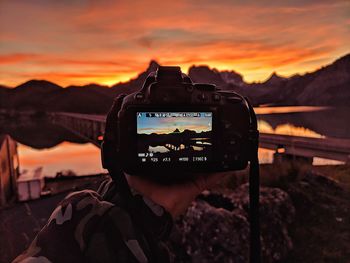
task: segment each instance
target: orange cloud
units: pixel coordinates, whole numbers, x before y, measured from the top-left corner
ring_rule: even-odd
[[[48,0],[40,4],[28,1],[19,2],[11,1],[0,3],[0,39],[2,43],[0,53],[0,77],[3,84],[14,85],[31,78],[44,77],[63,85],[97,82],[109,85],[133,77],[146,68],[151,59],[156,59],[163,64],[178,64],[186,71],[192,64],[208,64],[219,69],[231,69],[242,73],[246,81],[260,81],[265,79],[274,71],[286,75],[314,70],[324,64],[329,63],[349,51],[350,41],[348,11],[350,7],[349,1],[277,1],[233,1],[219,0],[215,2],[207,0],[196,2],[181,0],[174,2],[164,0],[140,1],[104,1],[100,2],[82,1],[65,2]]]
[[[9,64],[18,63],[30,60],[34,58],[36,58],[37,55],[35,54],[17,53],[13,53],[15,54],[7,54],[1,55],[0,53],[0,65],[3,64]]]

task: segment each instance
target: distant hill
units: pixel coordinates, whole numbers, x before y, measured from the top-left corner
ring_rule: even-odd
[[[51,82],[43,80],[31,80],[20,85],[13,89],[10,89],[7,94],[7,99],[3,101],[5,102],[5,107],[12,108],[19,110],[31,110],[29,109],[46,110],[45,106],[47,99],[55,93],[63,88]]]
[[[0,90],[7,89],[5,88],[10,88],[10,87],[2,85],[0,85]]]
[[[143,72],[139,74],[136,78],[132,79],[129,81],[124,83],[120,83],[116,84],[111,87],[114,93],[118,95],[123,93],[128,94],[134,92],[138,90],[142,87],[143,83],[149,74],[149,73],[154,71],[158,69],[159,64],[155,61],[152,60],[149,65],[147,69]]]
[[[220,71],[216,69],[211,69],[207,66],[192,66],[189,70],[189,75],[194,82],[211,83],[216,85],[220,87],[227,87],[227,85],[241,86],[245,84],[242,75],[239,74],[233,71]]]
[[[333,63],[313,72],[288,78],[281,77],[275,72],[263,83],[248,83],[244,82],[242,75],[234,71],[220,71],[205,65],[189,67],[189,75],[194,82],[213,83],[223,89],[233,90],[247,97],[256,105],[266,104],[275,105],[329,105],[350,106],[350,54],[340,58]],[[0,108],[22,110],[61,111],[104,114],[108,111],[115,96],[123,93],[128,94],[140,89],[144,81],[150,72],[156,70],[158,66],[157,61],[151,61],[148,68],[130,81],[116,84],[110,87],[94,84],[79,86],[69,86],[64,88],[54,83],[43,80],[30,80],[14,88],[10,88],[0,85]]]
[[[342,104],[350,105],[350,54],[349,54],[334,62],[334,63],[319,70],[313,73],[307,74],[302,77],[296,78],[294,83],[292,81],[287,88],[292,88],[292,86],[295,82],[300,89],[296,91],[296,95],[298,104],[308,104],[310,103],[316,105],[344,105]]]
[[[302,75],[296,75],[288,79],[281,80],[273,85],[269,85],[269,83],[262,83],[260,89],[261,87],[264,91],[261,97],[255,98],[258,102],[285,105],[302,105],[345,106],[350,106],[350,54],[348,54],[333,63],[313,72]],[[254,97],[254,93],[249,95]]]
[[[350,106],[350,54],[347,54],[329,65],[325,66],[320,69],[313,72],[302,75],[298,75],[288,78],[281,77],[274,72],[265,82],[248,84],[243,81],[238,73],[232,72],[231,76],[233,77],[234,81],[229,81],[223,77],[223,73],[215,69],[211,69],[207,66],[191,67],[188,74],[197,82],[210,82],[220,86],[224,89],[230,89],[236,91],[249,98],[256,105],[266,104],[277,105],[301,105]]]
[[[7,93],[8,93],[10,89],[8,87],[1,85],[0,86],[0,108],[6,107],[4,106],[5,104],[5,100],[8,98]]]

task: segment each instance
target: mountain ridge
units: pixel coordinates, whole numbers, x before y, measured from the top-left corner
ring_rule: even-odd
[[[302,75],[297,75],[287,78],[281,76],[274,72],[264,82],[252,83],[245,82],[242,75],[232,70],[219,71],[206,65],[193,66],[189,68],[188,74],[194,82],[209,83],[215,84],[221,88],[235,91],[249,98],[254,105],[268,104],[273,105],[323,105],[330,106],[335,105],[350,106],[350,53],[319,69]],[[22,110],[62,111],[106,114],[115,97],[122,93],[129,94],[140,89],[144,81],[150,72],[156,70],[159,65],[157,61],[151,60],[147,69],[128,81],[115,84],[110,87],[93,83],[81,86],[71,85],[65,88],[53,82],[38,79],[30,80],[12,88],[0,85],[0,108]]]

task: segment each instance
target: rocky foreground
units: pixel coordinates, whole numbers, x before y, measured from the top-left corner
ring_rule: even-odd
[[[313,174],[309,174],[300,180],[281,184],[280,188],[272,187],[261,187],[261,235],[263,262],[350,262],[350,217],[349,194],[334,181],[325,177]],[[245,184],[230,192],[225,191],[217,192],[207,192],[194,202],[185,215],[178,221],[173,234],[171,245],[176,256],[176,262],[248,262],[249,247],[248,194],[248,188]]]
[[[350,262],[350,179],[350,167],[342,166],[316,169],[342,181],[345,187],[331,179],[318,175],[313,172],[300,176],[301,172],[292,170],[285,171],[286,167],[261,166],[263,188],[261,190],[261,237],[264,262],[303,263],[326,262]],[[229,189],[221,188],[211,192],[207,192],[194,202],[185,215],[177,221],[169,246],[175,256],[175,262],[230,262],[234,263],[247,262],[249,245],[248,202],[247,184],[235,187],[231,183]],[[26,248],[40,229],[47,221],[53,209],[59,201],[63,199],[67,192],[26,203],[21,203],[0,211],[0,262],[9,262]],[[100,183],[105,177],[93,177],[79,178],[63,181],[66,186],[71,186],[73,191],[88,189],[96,190]],[[237,176],[233,177],[236,186],[240,183]]]

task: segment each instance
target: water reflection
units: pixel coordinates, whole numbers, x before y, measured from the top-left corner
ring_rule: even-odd
[[[155,147],[149,146],[148,148],[148,152],[155,153],[166,153],[171,151],[164,146],[153,146]]]
[[[57,173],[70,171],[76,175],[83,175],[96,174],[105,172],[101,166],[100,155],[100,151],[97,147],[90,143],[80,144],[68,142],[64,142],[49,149],[41,149],[39,150],[22,144],[18,144],[18,149],[20,161],[20,168],[22,172],[26,170],[33,170],[38,167],[43,167],[43,174],[47,177],[54,177]]]
[[[259,148],[258,154],[259,158],[259,163],[262,164],[268,164],[273,162],[273,156],[275,152],[274,150]],[[323,158],[315,157],[313,158],[313,162],[312,164],[317,166],[324,165],[340,165],[345,163],[340,161],[327,159]]]
[[[273,156],[275,152],[274,150],[259,148],[258,153],[259,159],[259,163],[262,164],[272,163],[273,161]]]
[[[49,120],[43,119],[32,119],[16,120],[12,120],[4,121],[0,122],[0,134],[8,134],[15,140],[19,143],[24,145],[29,146],[35,149],[44,149],[53,147],[66,141],[70,142],[79,143],[86,143],[86,141],[62,127],[52,124]]]
[[[258,116],[258,123],[260,132],[299,136],[321,138],[330,137],[350,139],[350,123],[348,120],[348,115],[350,111],[350,108],[311,107],[300,106],[294,107],[270,107],[254,108]],[[259,151],[259,157],[260,163],[272,163],[274,151],[260,148]],[[313,165],[343,164],[342,162],[315,157],[313,160]]]
[[[258,128],[260,132],[265,133],[280,134],[284,135],[301,136],[306,137],[323,138],[326,136],[319,134],[316,132],[307,128],[303,127],[294,126],[293,124],[288,123],[279,125],[274,128],[267,122],[263,120],[258,120]]]
[[[333,109],[330,107],[310,106],[282,106],[280,107],[260,107],[254,108],[255,112],[257,115],[268,114],[273,114],[292,113],[298,113],[315,112],[320,111]]]
[[[309,107],[308,112],[293,112],[293,109],[298,107],[276,107],[277,109],[274,109],[274,113],[266,113],[272,108],[265,109],[265,113],[258,115],[258,119],[265,122],[275,130],[282,125],[289,125],[286,127],[301,127],[305,129],[304,132],[305,136],[317,136],[321,135],[327,137],[344,138],[350,139],[350,125],[349,118],[350,108],[345,107],[343,108],[325,108],[319,109],[319,107]],[[302,131],[298,131],[298,135],[303,136]],[[280,108],[280,113],[278,114],[278,108]],[[259,112],[263,112],[262,108]],[[289,109],[289,112],[286,110]]]
[[[20,120],[8,120],[0,122],[0,134],[7,134],[13,138],[18,144],[19,161],[21,172],[28,170],[33,170],[39,167],[43,167],[43,173],[45,176],[52,177],[59,173],[82,175],[96,174],[106,172],[101,168],[100,154],[100,150],[95,146],[89,143],[62,127],[52,124],[49,120],[43,119],[29,119],[25,118]]]

